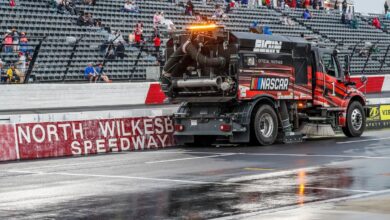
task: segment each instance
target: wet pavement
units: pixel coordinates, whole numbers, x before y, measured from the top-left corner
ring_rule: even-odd
[[[308,140],[304,143],[291,145],[277,145],[266,147],[236,147],[176,148],[158,151],[124,153],[87,157],[54,159],[0,164],[0,219],[208,219],[212,218],[233,219],[273,219],[294,217],[287,214],[294,210],[321,210],[324,202],[348,201],[368,195],[379,195],[390,190],[390,130],[373,132],[368,132],[361,139],[348,139],[343,137]],[[387,212],[374,213],[377,219],[389,219],[390,205]],[[307,211],[302,212],[311,214],[309,219],[329,219],[330,215],[317,215]],[[351,216],[357,211],[351,208]],[[305,217],[302,213],[295,216]]]

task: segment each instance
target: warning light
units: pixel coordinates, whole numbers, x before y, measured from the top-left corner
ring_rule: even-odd
[[[205,25],[196,25],[187,27],[188,30],[207,30],[214,29],[218,27],[216,24],[209,24]]]
[[[220,130],[223,132],[230,132],[232,129],[231,125],[227,124],[224,124],[220,125]]]
[[[184,131],[185,128],[184,125],[176,124],[174,127],[176,132],[180,132]]]
[[[306,107],[305,103],[301,101],[299,101],[298,104],[298,109],[302,109]]]

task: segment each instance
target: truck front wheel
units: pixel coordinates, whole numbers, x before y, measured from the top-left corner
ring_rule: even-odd
[[[347,113],[347,117],[346,126],[342,128],[344,134],[348,137],[360,137],[364,131],[366,126],[366,120],[363,107],[360,102],[355,101],[353,102],[352,102],[348,108]]]
[[[278,133],[278,124],[277,115],[274,109],[269,105],[263,105],[258,108],[254,120],[254,131],[259,144],[264,145],[270,145],[274,143],[277,137]]]

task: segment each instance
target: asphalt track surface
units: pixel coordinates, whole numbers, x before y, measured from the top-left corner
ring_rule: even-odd
[[[0,219],[208,219],[212,218],[233,219],[259,218],[283,210],[292,210],[306,206],[315,207],[321,203],[388,193],[390,188],[390,130],[366,132],[362,138],[349,139],[342,136],[331,138],[311,139],[299,144],[279,145],[264,147],[249,147],[241,146],[219,147],[173,148],[155,151],[133,152],[110,154],[86,157],[77,157],[6,163],[0,163]]]

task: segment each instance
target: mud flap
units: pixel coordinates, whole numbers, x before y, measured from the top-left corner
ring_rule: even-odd
[[[194,143],[195,139],[194,141],[194,136],[190,135],[182,136],[175,135],[174,137],[176,145],[181,146],[186,144],[190,144]]]
[[[303,134],[299,132],[286,132],[283,138],[283,143],[288,144],[295,143],[299,143],[303,142]]]

